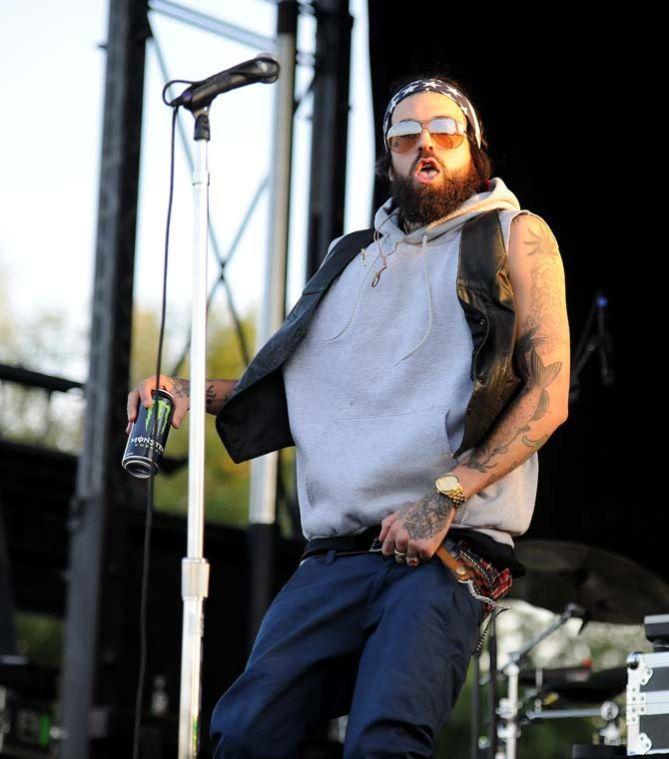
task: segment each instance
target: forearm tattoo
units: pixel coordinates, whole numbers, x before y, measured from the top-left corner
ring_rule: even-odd
[[[206,397],[205,395],[206,409],[207,413],[212,413],[214,404],[216,401],[216,391],[213,382],[206,384]]]
[[[229,399],[234,391],[237,381],[221,380],[223,381],[212,381],[207,383],[206,390],[206,409],[207,413],[216,415],[222,408]]]
[[[173,383],[174,393],[176,397],[181,398],[189,398],[190,394],[190,381],[185,379],[177,378],[173,378]]]
[[[411,539],[428,539],[443,531],[450,513],[453,509],[453,505],[449,498],[435,489],[429,492],[418,501],[407,508],[403,515],[403,526],[408,532]]]
[[[236,385],[237,381],[233,381],[229,392],[221,391],[217,386],[216,381],[207,381],[205,387],[205,408],[207,413],[217,414],[230,397]],[[172,378],[173,393],[176,398],[190,399],[190,380],[179,378]],[[222,382],[226,383],[229,381],[225,380]],[[227,386],[223,384],[223,389]]]

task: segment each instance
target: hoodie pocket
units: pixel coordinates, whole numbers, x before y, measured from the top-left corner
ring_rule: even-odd
[[[387,513],[417,499],[429,491],[437,477],[449,471],[455,465],[446,425],[449,409],[440,405],[395,414],[346,417],[327,419],[312,427],[302,448],[303,457],[301,461],[302,503],[312,510],[320,510],[324,515],[343,514],[353,517],[369,505],[373,510],[372,519],[377,511],[386,508]]]

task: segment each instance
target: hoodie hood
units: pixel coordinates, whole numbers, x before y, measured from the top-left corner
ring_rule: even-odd
[[[374,229],[393,244],[400,242],[425,246],[427,242],[461,225],[478,214],[494,209],[512,211],[521,209],[517,196],[510,191],[501,178],[492,177],[487,191],[477,193],[471,196],[449,215],[416,229],[410,233],[406,233],[398,224],[399,211],[391,197],[377,210],[374,219]]]

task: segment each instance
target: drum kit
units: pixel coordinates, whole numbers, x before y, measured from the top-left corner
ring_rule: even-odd
[[[567,759],[607,759],[611,757],[649,755],[669,757],[669,584],[637,563],[616,553],[567,541],[527,540],[518,542],[516,552],[528,573],[514,582],[510,597],[557,613],[557,618],[498,666],[497,641],[494,617],[491,622],[488,643],[490,670],[486,677],[481,676],[479,657],[474,657],[474,690],[472,696],[472,740],[470,752],[472,759],[516,759],[521,736],[535,724],[551,720],[598,717],[604,726],[594,731],[592,744],[574,745]],[[590,661],[576,666],[541,669],[532,666],[528,657],[538,645],[571,619],[581,619],[580,631],[589,621],[616,624],[645,624],[645,634],[654,649],[652,653],[628,652],[627,665],[593,672]],[[487,709],[482,709],[481,698],[485,687]],[[613,700],[625,693],[624,705]],[[626,721],[626,737],[622,728],[623,717]]]

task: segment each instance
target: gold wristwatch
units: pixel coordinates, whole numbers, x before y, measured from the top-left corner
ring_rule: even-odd
[[[435,482],[436,489],[441,493],[449,498],[453,504],[456,509],[465,503],[466,499],[463,492],[460,482],[457,476],[453,474],[447,474],[438,478]]]

